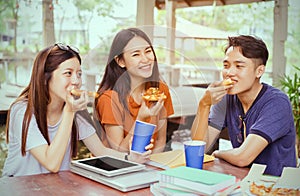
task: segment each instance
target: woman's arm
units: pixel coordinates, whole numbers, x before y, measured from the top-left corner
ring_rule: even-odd
[[[71,93],[67,94],[66,102],[62,110],[62,120],[60,124],[56,134],[54,138],[49,145],[42,145],[38,147],[31,149],[30,152],[38,161],[44,167],[51,172],[58,172],[60,168],[66,152],[69,142],[72,130],[72,128],[75,112],[83,109],[87,107],[88,97],[86,92],[81,95],[81,97],[75,100]]]
[[[68,145],[68,142],[70,138],[74,116],[74,112],[66,111],[66,109],[64,109],[62,116],[62,120],[54,139],[53,140],[50,144],[51,145],[44,145],[31,149],[30,152],[38,161],[44,167],[51,172],[58,172],[60,168],[62,162]]]
[[[106,148],[103,144],[99,138],[96,134],[94,134],[84,139],[83,140],[83,141],[86,146],[90,151],[93,155],[98,156],[106,155],[110,155],[114,156],[118,158],[124,159],[124,158],[127,153],[121,152],[119,152],[110,148]]]
[[[110,145],[113,149],[124,152],[129,152],[129,146],[130,140],[133,135],[134,131],[134,123],[132,126],[128,134],[124,137],[124,131],[123,126],[119,125],[114,125],[106,124],[105,123],[104,128],[106,132],[106,135]],[[164,103],[163,99],[161,99],[155,104],[154,104],[150,107],[149,108],[143,100],[142,104],[137,116],[137,120],[145,121],[145,119],[150,118],[150,123],[155,122],[152,124],[156,124],[158,127],[157,120],[157,115],[163,107],[163,103]],[[161,144],[166,138],[164,139],[162,135],[161,137],[161,141],[158,142],[159,146],[161,146]],[[165,127],[164,133],[166,134],[166,129]]]
[[[133,133],[133,127],[127,135],[128,136],[124,137],[124,131],[123,126],[117,125],[113,125],[105,124],[104,127],[108,141],[112,149],[123,152],[129,152],[129,146],[130,138],[132,137]]]
[[[96,134],[96,133],[83,140],[84,143],[93,155],[97,156],[110,155],[121,159],[125,159],[125,155],[128,155],[128,160],[140,163],[144,163],[148,161],[149,161],[150,155],[152,152],[153,151],[149,150],[141,154],[135,153],[130,151],[129,156],[128,153],[120,152],[110,148],[105,147],[99,138]],[[152,147],[152,143],[145,148],[149,149]]]

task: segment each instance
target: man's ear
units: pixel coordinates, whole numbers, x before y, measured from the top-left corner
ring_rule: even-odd
[[[125,68],[125,64],[123,59],[121,59],[117,56],[115,56],[114,59],[121,68]]]
[[[256,77],[259,78],[262,76],[265,71],[265,65],[261,65],[263,64],[259,65],[256,69]]]

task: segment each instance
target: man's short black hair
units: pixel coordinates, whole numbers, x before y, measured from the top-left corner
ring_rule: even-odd
[[[239,35],[241,36],[232,37],[228,37],[228,44],[226,48],[225,49],[225,53],[227,52],[228,48],[233,47],[239,47],[239,48],[241,52],[246,58],[258,59],[262,62],[258,62],[261,64],[266,65],[268,58],[269,55],[268,50],[265,43],[260,39],[252,36],[244,35]]]

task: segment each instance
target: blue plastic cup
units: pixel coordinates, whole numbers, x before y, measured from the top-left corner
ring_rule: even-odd
[[[185,156],[186,166],[189,167],[200,169],[204,168],[203,167],[204,155],[205,150],[206,142],[197,140],[193,140],[191,141],[186,141],[184,142]]]
[[[142,153],[146,151],[145,147],[150,144],[151,139],[154,131],[156,127],[156,125],[149,123],[144,122],[142,121],[136,120],[135,124],[133,140],[132,143],[131,150],[137,152]]]

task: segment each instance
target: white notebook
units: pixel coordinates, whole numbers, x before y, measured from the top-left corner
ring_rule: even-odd
[[[150,187],[150,185],[156,182],[158,182],[158,175],[157,171],[149,168],[147,168],[143,170],[133,172],[125,174],[121,174],[116,176],[108,177],[95,172],[84,169],[73,164],[72,165],[71,163],[70,168],[72,172],[80,175],[103,184],[111,187],[123,192],[127,192],[130,191],[147,187]]]

